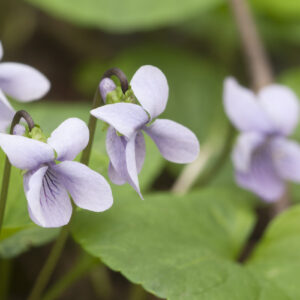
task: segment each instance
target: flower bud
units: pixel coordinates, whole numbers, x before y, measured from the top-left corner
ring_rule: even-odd
[[[99,85],[99,88],[101,96],[104,102],[105,104],[106,102],[106,98],[107,94],[115,90],[116,89],[116,85],[112,79],[108,78],[103,78],[105,79],[102,79]]]
[[[15,135],[24,136],[26,132],[26,129],[24,125],[20,124],[16,124],[13,129],[13,135]]]

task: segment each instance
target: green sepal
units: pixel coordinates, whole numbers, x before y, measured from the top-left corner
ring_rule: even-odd
[[[118,86],[116,89],[108,93],[106,97],[106,104],[112,104],[122,102],[124,99],[124,95],[122,91],[121,87]]]
[[[35,127],[28,133],[28,137],[32,138],[32,139],[40,141],[45,143],[47,142],[47,138],[46,137],[43,133],[39,125],[35,125]]]

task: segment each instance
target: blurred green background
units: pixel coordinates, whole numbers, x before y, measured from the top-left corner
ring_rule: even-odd
[[[147,64],[157,65],[166,75],[170,86],[170,97],[164,116],[186,125],[196,133],[202,145],[207,145],[210,152],[207,174],[228,157],[231,131],[223,112],[222,101],[222,84],[226,76],[233,75],[243,84],[248,84],[248,78],[237,30],[226,1],[220,0],[127,0],[0,0],[0,35],[4,48],[4,61],[18,61],[34,66],[46,75],[52,83],[52,87],[43,104],[31,104],[27,106],[47,132],[51,132],[65,117],[78,116],[86,120],[94,92],[104,71],[109,68],[116,66],[122,69],[130,79],[139,66]],[[300,98],[300,0],[252,0],[248,1],[254,13],[258,28],[270,58],[277,80],[292,87]],[[32,284],[31,268],[36,274],[49,249],[45,247],[23,255],[19,258],[13,276],[19,282],[23,277],[28,278],[14,289],[14,299],[22,299],[23,292]],[[157,173],[158,179],[150,184],[147,178],[147,188],[158,189],[168,189],[181,167],[169,164],[165,166],[155,158],[156,163],[151,174]],[[73,299],[81,293],[93,300],[96,294],[89,280],[83,281],[72,290],[67,292],[62,299]],[[230,161],[227,160],[224,167],[212,183],[233,184]],[[120,289],[121,293],[129,293],[127,283],[122,276],[113,273],[114,282]],[[61,272],[71,264],[74,253],[72,242],[66,252],[65,263],[58,272]],[[102,161],[105,154],[104,146],[99,141],[100,157]],[[160,170],[169,175],[161,180]],[[294,137],[299,138],[299,127]],[[25,107],[12,103],[16,108]],[[117,292],[114,299],[121,299]]]

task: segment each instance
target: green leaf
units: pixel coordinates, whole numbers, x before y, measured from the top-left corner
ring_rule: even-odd
[[[260,291],[257,281],[254,277],[235,262],[254,223],[255,219],[248,202],[250,195],[237,189],[214,188],[192,193],[184,197],[180,197],[167,193],[146,196],[144,201],[140,201],[134,194],[120,195],[115,199],[115,203],[111,210],[101,214],[95,214],[82,211],[77,214],[73,224],[73,236],[82,247],[91,254],[99,258],[111,268],[120,271],[133,282],[141,284],[149,291],[161,297],[173,300],[214,299],[256,299]]]
[[[86,26],[99,27],[103,29],[111,31],[124,32],[151,29],[175,23],[183,20],[198,13],[203,13],[217,6],[224,1],[220,0],[188,0],[176,3],[174,6],[174,0],[163,0],[165,1],[155,0],[150,1],[144,0],[110,0],[112,1],[98,0],[27,0],[31,3],[37,6],[56,17],[62,18],[81,25]]]
[[[4,229],[0,237],[0,257],[5,258],[10,258],[18,255],[28,250],[32,247],[40,246],[53,240],[59,233],[59,229],[49,229],[41,228],[33,224],[27,225],[29,226],[18,228],[8,228],[4,227]]]
[[[249,269],[255,273],[260,275],[261,280],[268,281],[278,287],[288,298],[286,299],[300,299],[299,277],[300,273],[300,205],[296,205],[282,214],[272,222],[263,238],[249,260],[247,265]]]

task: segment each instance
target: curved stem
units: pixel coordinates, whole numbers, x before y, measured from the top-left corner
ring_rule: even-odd
[[[28,300],[39,300],[50,279],[60,257],[66,243],[71,226],[72,218],[69,223],[62,229],[51,251],[49,256],[38,277],[32,290]],[[97,119],[91,115],[90,116],[88,126],[90,134],[89,142],[82,154],[80,162],[86,165],[90,164],[89,163],[92,147],[95,135]],[[127,79],[125,75],[120,69],[116,68],[112,68],[105,72],[101,80],[107,77],[116,76],[120,81],[123,92],[125,92],[128,88],[128,83]],[[103,101],[100,94],[99,88],[97,88],[93,101],[93,108],[99,107]]]
[[[0,197],[0,234],[1,232],[2,226],[4,218],[5,209],[7,200],[9,186],[11,170],[11,165],[7,156],[6,155],[4,170],[3,175],[1,192]],[[35,125],[31,117],[26,111],[22,110],[16,112],[12,121],[10,130],[10,134],[13,134],[14,127],[19,123],[22,118],[26,121],[30,131],[32,130]]]
[[[128,90],[129,86],[127,78],[123,71],[118,68],[114,67],[116,68],[112,68],[106,71],[102,77],[101,80],[105,78],[109,78],[113,76],[115,76],[119,79],[123,93],[124,93]]]
[[[90,137],[89,142],[87,146],[82,153],[82,155],[80,161],[82,163],[88,165],[89,163],[91,152],[92,147],[96,130],[97,120],[95,117],[90,114],[88,126],[90,134]],[[103,101],[101,97],[99,89],[97,87],[97,89],[94,96],[92,109],[96,108],[100,106],[102,101]]]
[[[89,164],[90,156],[96,130],[97,118],[90,114],[89,122],[88,125],[90,133],[90,137],[89,142],[87,146],[84,150],[82,154],[80,162],[87,165]],[[120,69],[116,68],[111,68],[105,72],[100,81],[105,78],[109,78],[110,77],[115,76],[119,79],[123,93],[124,93],[128,90],[129,84],[128,86],[128,81],[125,75]],[[100,94],[99,88],[97,88],[94,98],[93,102],[92,109],[102,106],[100,105],[105,103],[104,102]]]

